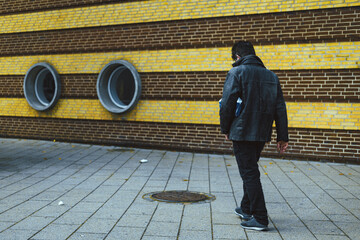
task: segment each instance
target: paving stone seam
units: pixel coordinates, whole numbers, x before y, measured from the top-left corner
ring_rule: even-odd
[[[188,192],[189,188],[189,187],[191,179],[191,175],[193,164],[194,159],[194,155],[192,152],[192,157],[191,164],[188,176],[187,189]],[[182,223],[185,209],[185,205],[183,205],[181,219],[180,217],[180,222],[177,235],[177,239],[179,239],[181,228]]]
[[[336,226],[345,236],[350,237],[337,225],[318,207],[316,203],[314,203],[312,199],[308,197],[306,193],[289,177],[281,167],[279,167],[280,169],[293,183],[309,200],[312,204],[316,206],[316,207],[322,214],[326,216],[326,218]],[[320,189],[324,190],[324,192],[337,202],[334,198],[330,195],[314,181],[310,178],[311,181],[315,183]],[[302,169],[297,166],[296,166],[299,171],[301,171],[305,176],[309,178],[309,177]],[[299,218],[305,225],[314,236],[315,237],[316,237],[314,233],[308,228],[307,224],[306,224]],[[292,161],[291,164],[295,165]],[[325,176],[327,176],[326,174]]]
[[[2,156],[6,158],[12,156],[10,157],[14,157],[16,154],[24,152],[28,150],[28,148],[31,149],[34,149],[29,151],[31,152],[27,154],[29,154],[35,152],[39,150],[36,148],[34,148],[34,146],[37,147],[42,143],[38,142],[31,142],[31,143],[25,150],[21,148],[19,148],[16,144],[15,145],[16,141],[12,141],[10,144],[10,150],[7,145],[3,146],[3,144],[1,144],[1,147],[6,147],[7,152],[11,152],[11,155],[8,155]],[[21,171],[16,171],[12,174],[6,177],[0,179],[0,181],[7,178],[12,176],[15,175]],[[19,156],[12,159],[12,163],[13,162],[17,160],[24,156],[19,154]],[[0,189],[4,187],[6,186],[2,186]],[[13,152],[14,150],[15,148],[15,152]],[[31,145],[33,148],[30,147]],[[19,141],[18,139],[17,141]],[[25,142],[24,144],[26,144]],[[16,151],[17,150],[19,151]]]
[[[178,166],[177,163],[179,163],[179,159],[181,156],[181,154],[185,154],[185,152],[179,152],[177,156],[175,161],[174,162],[171,170],[168,176],[168,178],[164,187],[162,188],[165,190],[166,190],[176,168]],[[150,219],[148,225],[147,223],[146,229],[147,229],[151,222],[160,204],[175,204],[173,203],[158,203]],[[179,236],[181,223],[184,212],[185,205],[183,205],[182,208],[182,215],[179,223],[177,237],[176,236],[177,240]],[[141,238],[147,237],[153,235],[150,235],[146,234],[146,230],[145,230]],[[189,182],[188,180],[187,186],[189,186]],[[160,235],[156,235],[157,237],[161,237]],[[192,153],[192,159],[194,155]],[[169,236],[165,236],[163,237],[167,237]],[[192,163],[191,164],[192,166]],[[190,174],[189,175],[190,177]]]
[[[226,160],[223,154],[223,158],[225,165],[226,170],[230,183],[230,187],[231,185],[232,192],[236,206],[239,206],[240,204],[239,205],[236,199],[235,193],[233,185],[233,181],[229,173],[229,171]],[[244,230],[246,238],[247,239],[249,239],[248,234],[246,230]],[[209,181],[210,183],[210,178]],[[277,230],[276,227],[275,229]],[[235,159],[235,156],[234,157]],[[240,187],[240,184],[239,185]],[[213,226],[213,223],[212,224]]]
[[[87,220],[86,220],[76,228],[74,232],[69,235],[66,239],[70,238],[73,234],[77,232],[85,223],[101,209],[111,198],[112,197],[117,193],[126,182],[125,180],[125,182],[121,184],[119,188],[105,201],[104,201],[102,205],[89,216]],[[115,170],[115,172],[122,168],[126,163],[133,159],[135,155],[141,151],[139,150],[138,150],[132,155],[123,163]],[[110,175],[109,177],[104,180],[99,186],[92,191],[86,196],[82,199],[76,204],[73,207],[75,206],[88,196],[95,191],[111,177]],[[132,174],[131,174],[129,178],[133,175],[136,170],[137,169],[141,166],[139,165],[140,166],[136,167]],[[115,159],[116,159],[117,156],[110,161],[102,167],[103,168],[104,167]],[[97,172],[101,169],[102,168],[100,168]],[[118,156],[121,155],[120,153]],[[115,223],[114,227],[116,225]],[[113,226],[112,230],[114,228]],[[105,235],[105,237],[104,240],[106,237]]]
[[[27,146],[24,150],[23,148],[19,148],[19,146],[15,144],[17,141],[21,141],[20,140],[14,141],[16,140],[9,142],[8,141],[6,145],[2,140],[1,145],[1,147],[6,147],[7,152],[5,152],[1,154],[4,154],[5,153],[5,155],[6,156],[2,155],[3,157],[8,157],[13,156],[19,153],[20,152],[26,151],[31,146]],[[24,140],[23,146],[25,144],[26,144]],[[34,145],[35,145],[35,143],[31,143]]]
[[[8,139],[12,141],[7,141],[7,145],[4,146],[6,146],[10,145],[11,150],[12,149],[15,149],[15,153],[17,153],[25,151],[33,146],[37,146],[41,143],[40,142],[26,141],[28,140],[10,138]],[[21,146],[23,146],[26,148],[24,149],[19,147],[17,144],[19,144],[20,141]],[[8,156],[12,156],[14,155],[13,152]],[[4,142],[5,141],[2,141],[2,145]],[[2,140],[4,140],[3,137]]]
[[[348,166],[350,168],[354,171],[358,173],[360,173],[360,171],[359,171],[353,167],[355,167],[355,165],[352,165],[348,164],[345,166]]]
[[[234,198],[234,200],[236,204],[236,206],[239,206],[238,202],[237,202],[234,189],[233,185],[233,181],[229,173],[229,169],[228,169],[226,160],[224,156],[223,155],[223,159],[225,164],[227,175],[229,179],[231,188],[232,189],[232,193]]]
[[[1,233],[17,224],[18,223],[31,216],[35,213],[48,206],[52,203],[56,201],[55,199],[54,201],[53,201],[41,208],[24,218],[12,225],[0,232]],[[80,168],[78,171],[73,174],[72,174],[68,177],[62,180],[62,181],[55,184],[47,188],[41,192],[37,194],[29,199],[27,201],[36,196],[57,185],[76,174],[77,172],[81,170]],[[91,154],[92,152],[89,153],[89,154],[82,156],[79,160],[69,165],[72,165],[81,160],[85,157]],[[23,202],[13,207],[8,209],[5,211],[3,213],[14,208],[15,207],[20,205],[26,201]],[[57,199],[66,194],[67,192],[58,197]],[[62,168],[60,171],[63,170]],[[83,182],[86,181],[85,179]]]
[[[165,185],[163,189],[165,190],[170,180],[172,174],[175,168],[177,162],[180,156],[180,153],[178,153],[178,154],[175,161],[174,162],[172,168],[170,172],[167,180]],[[158,209],[159,204],[158,203],[153,212],[153,213],[150,218],[149,221],[146,225],[145,230],[142,235],[141,238],[141,239],[144,238],[146,231],[146,230],[149,226],[151,222],[151,221],[153,218],[157,209]],[[166,154],[164,154],[162,158],[163,159]],[[162,161],[159,161],[159,165],[160,163]],[[150,180],[150,177],[149,178]]]
[[[310,239],[311,235],[314,235],[316,239],[324,236],[336,238],[337,237],[347,238],[348,236],[352,236],[353,240],[355,235],[351,235],[357,232],[357,230],[355,230],[358,218],[356,216],[354,219],[350,215],[347,215],[347,212],[352,213],[344,207],[347,203],[343,201],[345,197],[340,195],[343,190],[349,193],[349,198],[352,199],[351,196],[356,196],[350,192],[354,189],[350,187],[348,189],[346,184],[353,186],[352,182],[356,182],[358,175],[356,170],[352,172],[354,178],[351,178],[351,176],[345,176],[347,179],[337,176],[339,172],[345,172],[348,171],[348,167],[350,172],[351,167],[347,165],[341,165],[341,167],[337,168],[336,165],[321,163],[321,166],[319,166],[319,162],[286,161],[289,164],[292,163],[298,169],[294,175],[290,174],[291,165],[283,164],[282,160],[268,159],[276,164],[272,165],[275,168],[271,169],[270,165],[266,168],[267,164],[261,163],[263,177],[264,176],[263,172],[269,172],[268,178],[267,180],[269,184],[273,184],[274,188],[274,191],[279,191],[275,194],[279,202],[279,205],[275,205],[280,207],[286,207],[287,204],[289,206],[289,211],[292,211],[291,215],[295,213],[292,217],[297,221],[304,226],[298,227],[304,230],[304,234],[308,235]],[[207,188],[206,185],[208,185],[209,191],[211,193],[211,189],[215,193],[219,192],[220,193],[224,192],[227,201],[231,203],[233,197],[236,203],[237,199],[235,195],[237,190],[234,184],[239,182],[237,177],[234,166],[232,167],[227,166],[227,161],[233,161],[233,156],[231,158],[225,155],[220,156],[216,155],[215,157],[208,154],[200,157],[203,157],[202,170],[204,172],[201,178],[197,178],[195,173],[199,172],[197,167],[201,166],[196,161],[198,159],[196,157],[197,155],[193,153],[182,153],[176,155],[170,152],[169,155],[166,155],[169,151],[160,151],[165,154],[161,156],[158,152],[154,153],[154,161],[149,165],[141,165],[145,167],[140,169],[138,168],[140,165],[135,165],[135,162],[124,167],[131,169],[132,173],[130,171],[124,171],[131,176],[133,180],[129,186],[132,191],[130,195],[132,196],[127,198],[126,205],[128,213],[130,213],[129,210],[135,210],[135,203],[138,203],[140,207],[145,207],[141,205],[140,193],[143,193],[146,187],[150,188],[155,185],[157,189],[159,185],[162,188],[166,180],[166,187],[175,187],[180,186],[181,188],[190,189],[195,186],[195,189],[197,185],[194,185],[198,179],[205,182],[202,183],[201,188]],[[18,234],[24,237],[28,237],[26,234],[30,235],[30,230],[27,232],[21,229],[24,225],[20,226],[21,222],[27,218],[32,219],[32,215],[39,210],[49,206],[52,207],[51,204],[59,200],[65,194],[70,197],[70,200],[76,199],[77,203],[72,208],[66,209],[66,212],[61,211],[56,214],[57,217],[47,217],[48,220],[40,224],[42,226],[34,227],[38,229],[34,229],[31,234],[40,229],[43,225],[47,224],[43,229],[52,225],[52,227],[48,228],[48,231],[46,230],[46,234],[50,234],[50,228],[53,230],[56,229],[56,224],[59,224],[53,221],[54,218],[60,219],[64,214],[68,214],[66,216],[71,217],[72,215],[71,209],[76,206],[76,205],[87,200],[83,200],[97,189],[99,189],[101,186],[106,186],[106,181],[108,178],[106,178],[110,173],[109,171],[118,166],[110,162],[116,163],[109,158],[114,156],[112,154],[106,155],[106,150],[101,147],[94,149],[95,155],[97,158],[99,153],[102,154],[97,159],[104,157],[105,152],[105,158],[104,161],[99,161],[93,165],[88,164],[85,166],[86,163],[86,159],[81,160],[81,158],[77,160],[76,169],[81,166],[85,166],[86,171],[83,172],[87,177],[85,180],[83,175],[80,176],[81,179],[84,179],[83,181],[80,182],[78,180],[73,182],[65,181],[71,185],[65,187],[66,189],[63,190],[57,187],[52,187],[63,182],[65,179],[62,178],[68,176],[72,171],[66,171],[66,166],[64,171],[62,174],[58,174],[58,176],[51,179],[50,184],[58,181],[57,183],[46,189],[49,190],[49,188],[57,189],[59,192],[64,192],[61,196],[56,197],[57,200],[52,201],[49,205],[47,202],[42,202],[47,205],[41,208],[38,207],[43,204],[39,204],[40,202],[34,202],[39,200],[32,199],[39,194],[32,196],[40,190],[50,185],[49,184],[41,184],[35,188],[35,191],[24,190],[22,195],[18,195],[21,198],[22,203],[16,206],[23,204],[23,208],[17,208],[16,211],[10,212],[16,214],[17,210],[25,210],[21,213],[19,212],[22,217],[26,215],[27,217],[10,224],[15,223],[10,227],[7,227],[7,224],[4,227],[7,227],[6,229],[2,230],[0,236],[12,236],[12,234]],[[150,227],[152,231],[149,231],[146,233],[146,230],[152,220],[153,222],[158,223],[157,220],[161,220],[159,222],[165,222],[163,219],[154,219],[160,215],[155,212],[161,213],[169,208],[161,208],[161,205],[158,202],[154,209],[152,205],[150,211],[147,211],[147,218],[151,216],[151,218],[147,224],[140,227],[141,231],[136,234],[143,235],[144,238],[151,239],[152,236],[154,238],[158,236],[160,238],[160,235],[166,235],[165,233],[156,235],[156,230],[154,225]],[[174,237],[171,237],[175,239],[176,230],[177,230],[177,238],[178,239],[184,236],[180,235],[184,229],[181,230],[181,225],[185,228],[185,220],[184,219],[187,215],[187,207],[191,208],[190,206],[186,205],[181,208],[179,207],[176,215],[179,216],[174,222],[174,224],[164,225],[169,227],[174,234]],[[207,218],[208,218],[208,210],[210,206],[211,238],[208,239],[214,239],[219,231],[224,231],[224,230],[220,230],[222,227],[221,223],[217,223],[216,209],[222,210],[221,204],[216,206],[212,201],[209,206],[206,206]],[[322,216],[318,219],[325,219],[321,221],[313,220],[311,219],[311,215],[305,215],[310,216],[310,218],[304,217],[301,219],[299,216],[302,216],[298,210],[297,212],[299,215],[296,214],[294,210],[297,208],[297,205],[302,206],[304,202],[309,205],[315,205],[310,207],[317,211],[319,215],[321,213]],[[340,223],[342,215],[335,218],[332,217],[331,209],[326,206],[326,198],[331,204],[334,204],[334,207],[339,208],[342,211],[339,213],[351,218],[349,222],[354,227],[354,230],[350,230],[347,225]],[[68,194],[70,191],[74,192],[74,188],[82,186],[89,190],[83,192],[79,195],[82,196],[86,194],[86,196],[80,200],[80,198],[75,198]],[[30,165],[38,161],[31,161],[30,164],[26,164],[27,161],[24,161],[26,167],[16,172],[19,173],[19,177],[26,176],[27,174],[32,174],[33,171],[27,171],[27,169],[34,168],[35,165]],[[114,225],[113,227],[117,227],[118,221],[125,220],[124,223],[126,224],[127,219],[124,210],[125,208],[122,208],[121,213],[115,216],[115,219],[113,221],[108,221],[111,222],[110,228],[113,223]],[[220,185],[218,185],[219,182],[214,181],[214,177],[223,177],[226,178],[227,176],[231,188],[227,188],[226,191],[221,191],[221,183],[227,183],[227,181],[220,181]],[[111,201],[113,195],[108,194],[114,190],[117,187],[116,182],[113,181],[109,182],[108,187],[110,189],[104,188],[104,190],[109,190],[109,191],[104,191],[108,193],[106,202]],[[80,237],[81,231],[71,230],[71,227],[62,229],[66,231],[67,238]],[[290,182],[288,184],[293,185],[293,189],[297,191],[295,193],[299,193],[293,196],[291,195],[291,190],[289,190],[289,186],[286,185],[286,181],[290,178]],[[83,224],[86,218],[88,221],[91,218],[87,216],[81,217],[81,221],[75,224],[73,227],[74,230],[78,225]],[[246,232],[242,239],[253,239],[255,237],[255,234],[250,234],[250,231]],[[283,239],[283,236],[281,234],[274,231],[271,237],[280,238]],[[320,201],[316,196],[317,191],[321,191],[321,200],[323,197],[325,201]],[[294,197],[299,195],[303,199],[303,202],[297,202]],[[31,194],[30,202],[25,201],[22,199],[27,196],[27,194]],[[18,145],[20,148],[29,149],[27,143]],[[181,156],[185,156],[185,165],[182,164],[178,164],[181,159]],[[91,188],[89,184],[84,184],[85,181],[91,184],[95,183],[96,189]],[[19,151],[19,156],[22,154],[25,157],[25,153],[28,153],[28,151]],[[68,164],[73,159],[64,161],[60,165]],[[284,237],[288,237],[286,234],[289,231],[282,229]],[[322,233],[319,232],[323,227],[329,231]],[[228,224],[224,223],[223,227],[231,225],[234,228],[235,224],[232,225],[230,222]],[[18,230],[11,229],[14,225],[18,224]],[[96,235],[105,239],[105,233]],[[153,168],[150,176],[145,172]],[[320,226],[314,228],[311,225],[308,226],[307,224],[315,224]],[[186,178],[187,175],[187,183],[181,181],[181,178]],[[2,221],[5,222],[7,214],[2,216]],[[145,156],[150,150],[143,150],[144,155],[141,156]],[[277,177],[275,174],[271,174],[271,170],[279,174]],[[273,220],[278,220],[274,218],[274,219],[270,219],[277,230]],[[103,200],[99,200],[97,205],[103,203]],[[53,214],[49,210],[47,214],[50,214],[45,216],[49,216]],[[307,171],[307,168],[311,167],[313,171]],[[56,149],[52,151],[51,154],[57,153]],[[73,186],[73,184],[77,185],[72,188],[72,190],[67,188]],[[99,213],[96,218],[102,219]],[[207,170],[206,169],[205,162],[207,157]],[[324,189],[335,189],[334,191],[329,191]],[[66,226],[70,226],[72,223],[66,221],[66,224],[71,224]],[[115,232],[110,236],[108,238],[114,237]],[[121,164],[126,158],[121,158]],[[298,182],[298,179],[302,179],[303,177],[308,179],[304,179]],[[59,145],[62,149],[67,146]],[[260,235],[256,237],[267,236],[265,232],[265,235]],[[21,185],[21,180],[17,181],[18,184]],[[328,179],[335,182],[331,182],[328,184]],[[44,169],[48,168],[49,166],[41,167]],[[210,227],[207,232],[210,235]],[[55,168],[51,169],[51,173],[54,171]],[[71,156],[76,155],[76,153],[72,153]],[[127,187],[121,187],[118,190],[122,188],[127,189]],[[88,215],[92,214],[93,217],[93,210]],[[119,219],[116,219],[116,217],[121,215]],[[170,173],[170,166],[173,165]],[[152,183],[149,182],[153,180],[156,182]],[[185,231],[192,231],[186,228]],[[346,209],[346,211],[343,211],[342,207]],[[213,209],[215,218],[213,219]],[[114,228],[118,230],[116,232],[118,233],[120,229]],[[12,181],[17,177],[11,178]],[[8,145],[2,145],[3,148]],[[80,149],[77,152],[83,152]],[[95,178],[95,175],[101,178]],[[134,199],[130,198],[136,195]],[[126,156],[130,155],[130,153],[127,153]],[[164,167],[169,168],[167,171]],[[48,221],[52,221],[51,223],[48,224]],[[301,238],[302,235],[296,236]],[[281,198],[286,200],[283,202]],[[189,213],[192,214],[193,209]],[[181,210],[181,218],[180,218],[180,210]],[[118,220],[117,223],[114,224],[115,221]],[[22,162],[18,161],[19,165]],[[206,171],[207,171],[208,176],[206,176]],[[82,168],[76,172],[81,171]],[[17,200],[13,197],[11,199]],[[340,202],[336,201],[337,198]],[[24,160],[27,160],[27,158],[24,158]],[[334,184],[333,188],[331,184]],[[157,227],[159,224],[155,224]],[[214,228],[213,224],[215,224],[215,228]],[[40,235],[34,237],[40,237]],[[143,173],[146,175],[142,176]],[[139,179],[140,182],[137,184]],[[354,187],[358,186],[355,184]],[[121,154],[116,156],[121,156]],[[224,164],[222,164],[223,159]],[[170,164],[165,164],[165,162]],[[161,174],[166,172],[166,174]],[[117,175],[121,177],[120,174]],[[206,178],[208,182],[206,183]],[[317,182],[318,180],[322,182]],[[289,191],[284,191],[284,189]],[[355,204],[356,209],[358,209]],[[209,219],[207,219],[206,224]],[[216,225],[221,225],[216,227]],[[105,167],[110,164],[108,167]],[[91,178],[91,181],[88,179]],[[100,181],[103,181],[99,184]],[[336,189],[339,189],[337,192]],[[56,207],[53,208],[56,210]],[[146,210],[146,207],[143,209]],[[338,224],[335,224],[336,221]],[[86,234],[86,231],[83,232]],[[308,230],[310,233],[307,233]]]
[[[360,175],[360,171],[359,171],[357,170],[355,165],[351,165],[347,164],[346,166],[356,173],[356,174]],[[357,182],[357,184],[360,184],[360,182]],[[360,168],[358,169],[360,170]]]
[[[31,177],[36,174],[45,170],[46,170],[46,168],[49,168],[58,163],[56,160],[52,160],[54,163],[46,167],[45,169],[40,169],[36,172],[15,182],[9,184],[1,187],[0,189],[10,186],[26,179]],[[54,155],[50,157],[47,157],[48,159],[53,158],[55,158],[63,154],[63,151],[58,150],[60,151]],[[42,163],[43,162],[38,162],[40,163],[35,164],[28,168],[29,170],[37,165]],[[39,158],[42,158],[42,156],[49,156],[45,154],[48,152],[46,152],[44,153],[39,155]],[[80,149],[77,151],[75,151],[75,153],[69,156],[71,157],[71,156],[76,154],[76,152],[79,152],[82,150]],[[74,149],[69,148],[69,151],[71,151]],[[18,191],[21,191],[23,190],[27,188],[25,188],[20,190]],[[23,157],[24,156],[19,156],[19,158]],[[17,173],[21,172],[22,171],[18,171]],[[26,153],[29,154],[31,153]],[[43,180],[39,181],[40,182]],[[4,198],[0,199],[1,200]],[[14,174],[16,174],[15,172]],[[35,182],[34,184],[36,184]]]
[[[211,230],[211,235],[213,240],[214,240],[214,228],[213,215],[213,211],[212,202],[210,202],[210,212]],[[211,170],[210,157],[208,154],[208,173],[209,179],[208,177],[209,186],[209,190],[212,195],[211,184]],[[237,204],[235,195],[234,190],[231,179],[229,178],[230,186],[232,191],[232,195],[236,204]],[[226,171],[226,174],[229,176],[229,172],[226,165],[226,161],[224,155],[222,155],[222,156],[224,163]],[[246,231],[244,231],[245,233],[246,239],[248,239],[248,235],[247,235]],[[240,229],[240,226],[239,227]]]
[[[32,187],[37,184],[44,181],[49,178],[53,176],[51,175],[29,186],[19,190],[1,199],[0,200],[4,200],[6,198],[22,191],[31,187]],[[52,186],[48,188],[47,188],[39,193],[33,196],[27,200],[8,209],[7,210],[0,213],[1,214],[5,213],[5,212],[10,210],[33,198],[37,196],[47,190],[52,187]],[[74,164],[75,163],[72,163],[68,165],[54,173],[53,174],[53,175],[59,172],[60,172],[70,166]],[[53,162],[55,163],[47,167],[50,167],[57,164],[57,162],[55,161]],[[77,152],[74,153],[74,154],[70,156],[70,157],[76,154]],[[89,155],[91,154],[90,152]],[[79,160],[81,160],[80,158]],[[42,170],[44,170],[43,168]]]
[[[58,163],[58,161],[54,160],[50,160],[49,163],[54,162],[53,164],[49,165],[46,167],[41,169],[37,172],[27,177],[33,176],[33,175],[38,173],[46,169],[47,168],[49,168]],[[60,151],[60,153],[56,155],[56,154],[50,158],[54,158],[58,156],[62,153]],[[79,150],[77,151],[71,155],[70,156],[70,157],[76,154],[78,152],[82,150]],[[27,188],[29,188],[27,187],[25,188],[24,188],[14,193],[12,194],[14,194]],[[36,164],[35,164],[29,168],[28,169],[34,168],[32,167],[38,165]],[[9,186],[15,183],[11,183],[12,184],[9,184],[3,187]],[[17,183],[27,178],[24,178],[22,179],[17,182],[16,183]],[[61,171],[69,166],[69,165],[60,170]],[[34,185],[37,183],[32,184]],[[73,150],[71,149],[70,149],[68,150]],[[24,157],[22,156],[21,156],[19,157]],[[27,170],[25,169],[24,169],[22,170]],[[20,171],[17,172],[20,173]],[[40,180],[39,182],[41,182]],[[30,187],[32,186],[28,186]],[[2,200],[1,198],[0,200]]]
[[[175,168],[179,158],[180,158],[181,154],[182,153],[179,153],[176,158],[176,159],[173,164],[172,169],[169,174],[167,181],[163,189],[165,190],[166,189],[168,185]],[[148,225],[147,223],[146,230],[150,224],[153,217],[154,216],[159,205],[160,204],[158,204],[155,209],[150,219]],[[144,231],[142,237],[141,237],[142,239],[145,235],[146,231]],[[184,207],[182,210],[182,215],[184,211]],[[149,236],[151,235],[146,235]]]
[[[339,173],[339,175],[342,174],[348,179],[355,183],[357,185],[359,185],[359,183],[355,181],[347,175],[343,173],[337,169],[336,169],[331,165],[328,164],[326,165],[335,171]],[[312,164],[313,166],[323,173],[323,171],[322,171],[316,166],[313,165],[315,164]],[[345,189],[348,192],[356,198],[357,198],[356,196],[349,191]],[[334,180],[332,181],[334,181],[338,184],[340,185],[339,183]],[[344,166],[346,166],[345,164]]]
[[[59,199],[64,195],[66,194],[80,185],[95,174],[102,168],[105,166],[118,156],[120,155],[120,154],[116,156],[111,160],[110,160],[102,167],[96,171],[94,172],[82,181],[57,198],[49,204],[47,206],[51,205],[51,203],[55,202]],[[31,238],[33,237],[59,218],[69,211],[78,204],[84,199],[92,193],[94,191],[92,191],[88,194],[76,204],[60,215],[52,221],[47,225],[30,237]],[[85,167],[95,162],[99,159],[101,159],[102,155],[99,155],[98,158],[97,158],[78,170],[74,174],[70,175],[67,179],[74,175],[80,171]],[[79,161],[83,159],[83,156],[82,158],[77,161]],[[95,150],[95,152],[99,149]],[[42,208],[38,210],[38,211],[42,209]],[[133,156],[135,154],[134,152]],[[100,186],[99,184],[98,188]],[[96,190],[95,188],[94,192]],[[34,211],[33,215],[35,213]],[[130,156],[129,159],[131,158]],[[86,156],[88,156],[87,154]]]
[[[305,176],[306,176],[320,188],[324,191],[324,192],[336,202],[345,209],[352,215],[359,220],[360,220],[357,216],[356,216],[342,204],[335,199],[337,198],[332,197],[327,191],[322,188],[321,188],[322,187],[315,182],[317,181],[314,181],[307,175],[302,171]],[[339,185],[339,186],[343,188],[341,189],[347,192],[355,198],[358,198],[349,191],[345,188],[344,188],[326,174],[318,168],[316,166],[312,165],[313,166],[327,178],[330,180],[328,181],[332,181]],[[301,170],[299,167],[298,169],[301,171]],[[329,164],[328,166],[330,167]]]
[[[357,219],[360,221],[360,218],[356,216],[353,212],[348,209],[347,208],[347,207],[342,204],[335,198],[331,195],[329,193],[323,189],[318,185],[322,190],[324,190],[324,193],[325,191],[328,196],[329,196],[336,202],[345,209],[352,215]],[[345,188],[342,187],[342,189],[354,197],[354,198],[358,199],[360,199],[356,196],[351,192]],[[316,168],[325,176],[328,178],[329,178],[329,180],[333,181],[337,183],[335,180],[328,177],[328,175],[323,173],[323,171],[322,171],[318,168],[316,167],[318,166],[313,166]],[[332,167],[328,165],[328,166],[332,168]],[[357,185],[359,184],[355,182]]]
[[[269,175],[266,175],[271,182],[274,186],[278,192],[284,200],[285,202],[288,206],[293,212],[296,217],[300,220],[308,231],[316,238],[314,234],[308,227],[304,222],[296,213],[290,204],[289,204],[284,196],[274,182]],[[275,224],[276,223],[272,221],[271,217],[269,217],[274,226],[277,230],[278,231],[281,238],[281,239],[285,239],[284,238],[281,233],[277,228]],[[282,171],[282,170],[274,160],[275,165]],[[266,171],[262,165],[260,165],[262,170],[265,172],[267,172]],[[288,178],[292,181],[293,180],[289,178],[288,175],[284,175]]]
[[[12,208],[10,208],[7,210],[1,213],[0,214],[1,214],[15,207],[18,206],[34,197],[35,197],[40,194],[52,187],[52,186],[48,188],[32,197],[25,201],[12,207]],[[72,164],[69,165],[58,171],[56,173],[61,171],[68,167],[69,166],[74,165]],[[76,154],[78,154],[76,153],[81,151],[78,151],[74,153],[75,154],[70,155],[70,157]],[[84,157],[88,156],[86,155],[84,156],[77,161],[79,161]],[[18,192],[23,190],[26,189],[25,187],[24,189],[18,191]],[[28,188],[31,187],[30,185],[29,187],[26,187]],[[46,178],[52,177],[50,176]],[[92,153],[87,154],[89,155]],[[42,179],[44,180],[47,178]],[[35,185],[34,183],[33,185]]]
[[[131,206],[136,200],[140,194],[141,192],[144,188],[151,177],[156,170],[160,163],[164,158],[166,156],[166,152],[165,151],[161,158],[156,165],[149,176],[148,177],[147,181],[145,182],[143,186],[139,191],[137,195],[135,196],[133,201],[128,207],[117,221],[112,228],[107,234],[104,239],[106,239],[116,226],[120,220],[126,213],[130,208]],[[141,238],[143,238],[144,235],[148,226],[149,225],[154,214],[155,213],[158,206],[159,205],[157,205],[153,212],[152,216],[149,221],[142,234]],[[150,156],[153,151],[151,151],[148,156]],[[136,171],[135,169],[134,174]],[[140,167],[140,166],[141,165],[137,166]]]

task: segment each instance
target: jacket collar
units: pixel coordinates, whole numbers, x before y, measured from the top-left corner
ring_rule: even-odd
[[[264,64],[263,63],[259,57],[255,55],[248,55],[239,59],[231,65],[234,67],[241,65],[258,65],[265,68]]]

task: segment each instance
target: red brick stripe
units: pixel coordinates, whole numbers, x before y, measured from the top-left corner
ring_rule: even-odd
[[[327,69],[325,70],[294,70],[274,71],[278,75],[281,83],[285,99],[292,102],[300,101],[315,102],[360,102],[360,69]],[[221,98],[224,81],[227,73],[219,70],[218,72],[176,72],[154,73],[140,73],[142,84],[142,94],[141,99],[156,100],[188,100],[215,101]],[[70,98],[97,99],[96,86],[97,74],[75,74],[73,75],[61,75],[62,89],[62,93],[61,98]],[[24,76],[0,76],[0,97],[24,97],[23,90],[23,82]]]
[[[360,102],[360,69],[329,69],[327,70],[306,70],[284,71],[274,71],[279,77],[284,95],[287,101],[296,101],[319,102]]]
[[[289,148],[285,158],[292,159],[302,159],[321,160],[337,162],[344,162],[356,164],[360,164],[360,131],[313,129],[289,129]],[[274,150],[276,147],[276,133],[274,129],[273,133],[273,137],[271,144],[267,144],[264,149],[268,156],[280,157]]]
[[[257,45],[330,42],[349,41],[360,41],[360,8],[351,7],[349,8],[341,8],[268,14],[212,18],[159,22],[88,28],[58,30],[37,32],[6,34],[0,35],[0,56],[43,54],[113,51],[195,48],[200,47],[231,47],[236,40],[247,39]]]
[[[210,125],[182,124],[151,123],[133,122],[98,121],[82,120],[31,118],[0,117],[0,137],[33,138],[74,142],[79,142],[117,145],[135,147],[144,147],[188,151],[222,153],[231,153],[231,146],[230,142],[225,141],[218,126]],[[289,129],[289,133],[291,141],[287,154],[282,156],[303,159],[360,163],[360,131],[348,131],[313,129]],[[280,156],[276,153],[275,146],[275,139],[272,144],[266,146],[263,152],[263,156]]]

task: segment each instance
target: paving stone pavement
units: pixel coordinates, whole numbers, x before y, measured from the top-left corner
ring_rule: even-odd
[[[313,239],[326,240],[360,239],[360,166],[340,164],[260,158],[261,177],[270,219],[270,232],[260,232],[245,230],[240,227],[241,220],[232,212],[242,198],[242,183],[234,157],[230,155],[217,155],[92,145],[33,140],[9,139],[0,138],[0,239],[31,239],[35,240],[52,239],[106,239],[125,240],[190,239],[200,240],[219,239],[246,239],[255,240],[290,239],[309,240]],[[152,202],[143,199],[143,194],[165,190],[187,190],[208,193],[217,196],[215,201],[198,204],[191,204]],[[147,159],[148,163],[139,163],[140,159]]]

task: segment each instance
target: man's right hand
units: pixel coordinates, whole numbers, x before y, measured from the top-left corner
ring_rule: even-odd
[[[279,153],[280,151],[280,155],[281,154],[285,152],[288,146],[288,142],[283,141],[279,141],[278,143],[277,141],[277,149]]]

